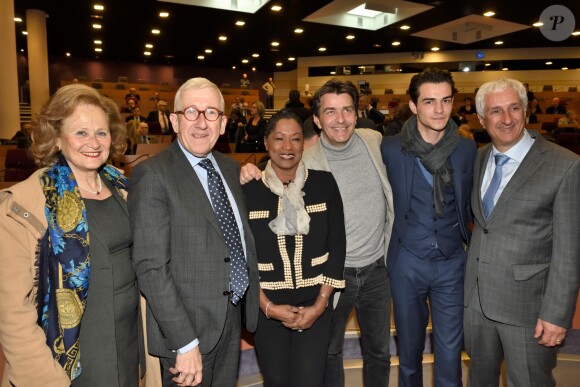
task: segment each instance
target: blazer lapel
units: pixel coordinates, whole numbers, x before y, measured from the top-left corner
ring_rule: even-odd
[[[223,240],[223,234],[219,225],[209,198],[191,165],[176,141],[169,149],[172,155],[172,165],[167,169],[172,171],[174,175],[176,184],[173,189],[179,189],[187,191],[187,197],[191,198],[190,205],[196,206],[206,218]]]

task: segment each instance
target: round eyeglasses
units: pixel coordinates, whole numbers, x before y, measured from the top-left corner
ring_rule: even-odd
[[[189,107],[182,111],[175,111],[174,114],[181,114],[189,121],[196,121],[202,113],[207,121],[216,121],[220,116],[224,114],[224,112],[220,111],[216,108],[208,108],[204,110],[199,110],[193,107]]]

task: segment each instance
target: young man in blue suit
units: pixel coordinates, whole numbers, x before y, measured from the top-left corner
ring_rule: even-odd
[[[412,78],[409,89],[411,99],[408,104],[414,114],[405,122],[400,134],[384,138],[381,147],[382,156],[392,186],[395,221],[387,255],[397,333],[400,364],[399,373],[399,386],[423,386],[422,361],[429,309],[432,317],[435,362],[434,369],[435,386],[462,386],[461,367],[464,268],[466,259],[466,248],[470,238],[470,193],[472,186],[472,174],[476,151],[475,142],[459,137],[456,123],[450,118],[453,105],[454,82],[449,72],[437,69],[427,69]]]

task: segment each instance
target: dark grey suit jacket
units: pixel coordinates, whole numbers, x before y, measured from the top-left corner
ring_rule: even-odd
[[[176,357],[173,351],[181,348],[198,338],[202,355],[216,347],[224,326],[229,299],[227,293],[229,289],[230,266],[227,248],[210,202],[197,176],[176,140],[171,146],[154,157],[141,163],[133,170],[128,201],[134,240],[133,258],[141,290],[147,300],[147,332],[149,353],[159,356]],[[238,163],[215,151],[214,156],[226,182],[234,197],[242,219],[247,253],[246,259],[249,272],[250,285],[245,297],[246,328],[253,332],[258,323],[259,285],[256,254],[253,237],[249,226],[243,193],[239,181],[240,168]]]
[[[538,136],[528,153],[500,196],[489,219],[484,218],[480,190],[488,158],[491,151],[491,144],[479,149],[475,165],[474,184],[471,201],[475,222],[467,263],[465,285],[465,306],[469,305],[478,281],[482,311],[486,317],[498,322],[523,327],[535,327],[538,318],[564,328],[571,327],[580,281],[580,199],[580,159],[577,155]]]

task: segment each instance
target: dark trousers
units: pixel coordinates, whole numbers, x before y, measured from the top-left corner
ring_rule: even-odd
[[[463,332],[463,308],[465,253],[462,248],[448,259],[420,259],[402,247],[395,265],[390,272],[394,314],[398,340],[399,368],[399,387],[423,386],[422,359],[430,307],[433,328],[434,350],[434,386],[441,387],[462,386],[461,359]],[[425,301],[429,298],[429,308]]]
[[[330,330],[332,315],[332,309],[330,305],[325,311],[315,322],[312,327],[301,332],[292,330],[285,327],[278,320],[268,320],[262,312],[259,317],[258,327],[254,336],[257,355],[265,387],[321,387],[323,383],[324,373],[330,336]]]
[[[228,301],[228,308],[224,328],[221,336],[216,346],[209,352],[202,355],[203,377],[200,386],[205,387],[233,387],[236,385],[240,352],[241,324],[241,302],[236,307]],[[160,358],[162,381],[163,387],[174,387],[178,385],[171,380],[174,376],[168,369],[175,366],[175,358]]]
[[[349,315],[354,307],[356,310],[357,320],[360,327],[363,361],[363,379],[365,387],[387,387],[389,383],[390,363],[389,343],[390,339],[390,311],[391,299],[389,279],[383,256],[375,262],[365,267],[359,268],[345,268],[344,275],[346,285],[344,291],[340,292],[340,297],[333,313],[330,344],[327,359],[326,373],[324,382],[327,387],[341,387],[345,385],[342,353],[346,326]]]
[[[534,338],[535,326],[528,327],[509,325],[490,320],[485,317],[481,308],[477,286],[470,303],[465,310],[465,349],[470,358],[471,366],[469,385],[473,387],[491,387],[500,385],[501,362],[505,359],[508,386],[518,387],[548,387],[555,386],[556,382],[553,376],[553,371],[557,363],[557,347],[548,347],[538,344],[538,339]]]
[[[273,109],[274,107],[274,95],[267,95],[266,98],[266,104],[265,108],[269,109]]]

